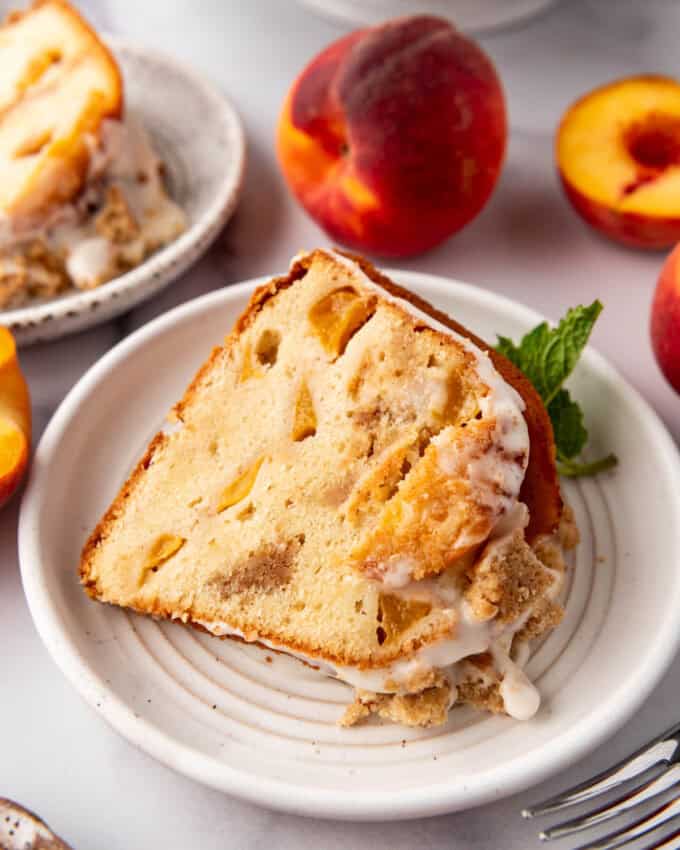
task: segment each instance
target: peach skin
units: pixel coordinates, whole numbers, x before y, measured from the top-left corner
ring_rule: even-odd
[[[614,240],[635,247],[658,249],[672,245],[680,239],[680,82],[667,77],[648,75],[620,80],[598,88],[583,97],[570,107],[562,119],[556,138],[556,161],[566,195],[578,213],[593,227]]]
[[[666,260],[659,277],[651,309],[651,325],[650,329],[652,345],[657,361],[666,378],[676,391],[680,394],[680,244],[674,248]]]
[[[30,400],[27,385],[19,366],[14,339],[7,329],[0,326],[0,506],[7,502],[18,486],[27,468],[30,450],[31,418]]]
[[[378,27],[356,31],[331,44],[304,69],[288,92],[278,124],[277,144],[279,160],[289,186],[308,212],[337,242],[376,254],[393,257],[415,255],[436,245],[460,229],[479,213],[490,195],[501,171],[506,139],[505,101],[494,67],[480,48],[441,19],[425,16],[395,19]]]

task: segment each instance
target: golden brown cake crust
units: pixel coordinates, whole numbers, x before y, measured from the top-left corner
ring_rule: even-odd
[[[85,589],[92,598],[97,598],[100,592],[96,581],[92,581],[90,574],[90,566],[96,550],[105,541],[108,534],[117,517],[122,511],[126,502],[136,487],[141,477],[149,466],[156,452],[168,440],[162,432],[155,435],[144,454],[121,490],[93,531],[87,541],[82,551],[79,572],[80,578]]]

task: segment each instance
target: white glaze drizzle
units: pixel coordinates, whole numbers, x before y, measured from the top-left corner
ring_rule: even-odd
[[[456,684],[465,679],[460,666],[468,657],[487,651],[491,653],[497,674],[501,677],[500,692],[507,714],[518,719],[529,719],[539,707],[541,697],[522,670],[530,657],[527,643],[513,643],[515,635],[519,633],[534,613],[531,605],[512,623],[502,625],[493,619],[480,620],[475,617],[469,605],[457,589],[451,575],[444,573],[438,576],[411,582],[400,592],[406,597],[429,600],[435,607],[456,612],[456,634],[421,647],[411,656],[381,667],[362,669],[357,666],[342,666],[296,652],[258,636],[255,632],[248,635],[224,622],[197,620],[206,630],[218,636],[237,636],[248,642],[257,642],[271,649],[286,653],[318,669],[323,673],[359,689],[379,693],[408,693],[408,683],[418,676],[432,670],[439,670],[448,677],[452,691],[452,705],[456,697]],[[528,520],[526,508],[520,503],[498,529],[499,534],[486,546],[485,556],[492,557],[495,549],[503,546],[518,528],[523,528]],[[559,591],[563,577],[561,572],[544,567],[554,580],[546,596],[553,600]],[[515,656],[514,660],[510,658],[511,647]]]
[[[479,398],[479,405],[483,418],[494,423],[494,441],[496,450],[481,455],[475,454],[475,443],[471,440],[469,453],[459,444],[455,446],[446,443],[449,436],[445,429],[431,440],[438,451],[440,469],[447,475],[464,475],[474,488],[476,501],[492,506],[497,523],[516,505],[528,463],[530,447],[528,429],[523,414],[525,404],[518,392],[504,380],[495,368],[489,354],[479,348],[470,340],[454,331],[405,300],[394,296],[367,276],[356,262],[336,251],[328,251],[331,257],[350,271],[365,288],[378,292],[381,297],[393,303],[425,325],[451,338],[474,358],[480,380],[488,389],[487,394]],[[402,558],[394,558],[382,566],[383,581],[394,587],[402,586],[406,569]],[[484,542],[471,533],[463,533],[455,543],[462,547]],[[297,255],[294,263],[305,255]]]

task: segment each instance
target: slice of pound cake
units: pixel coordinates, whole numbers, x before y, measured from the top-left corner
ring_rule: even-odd
[[[297,256],[288,274],[258,289],[222,347],[215,349],[171,414],[175,426],[158,434],[84,547],[79,574],[88,593],[97,599],[290,653],[355,687],[355,699],[342,720],[348,725],[372,713],[409,725],[443,723],[452,704],[467,703],[526,719],[538,708],[539,696],[522,671],[528,641],[559,622],[562,611],[556,600],[564,572],[562,549],[575,543],[575,529],[561,506],[550,421],[534,388],[515,367],[450,319],[388,280],[365,261],[328,250]]]

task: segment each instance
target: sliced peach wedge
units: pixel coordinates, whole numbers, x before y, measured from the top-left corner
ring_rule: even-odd
[[[31,428],[31,409],[28,388],[19,366],[14,338],[7,329],[0,326],[0,506],[7,502],[18,486],[27,468],[30,450]]]
[[[556,156],[558,169],[566,193],[573,206],[588,223],[612,239],[632,246],[655,249],[666,247],[680,240],[680,82],[668,77],[648,75],[620,80],[593,90],[570,107],[562,119],[556,138]]]

